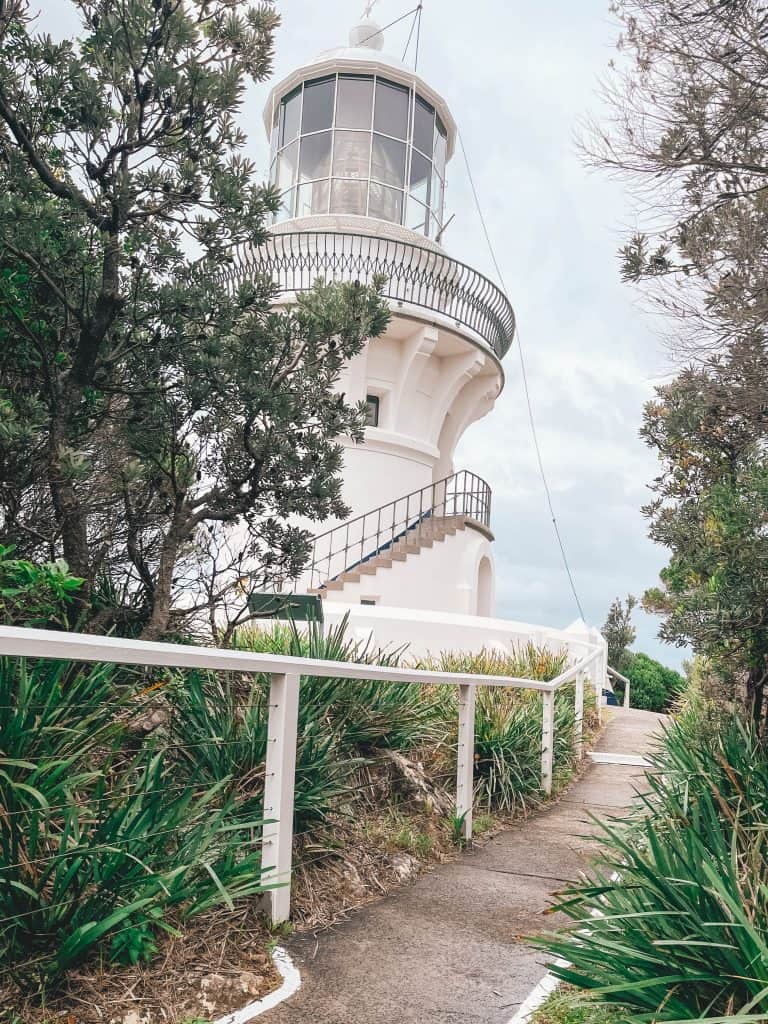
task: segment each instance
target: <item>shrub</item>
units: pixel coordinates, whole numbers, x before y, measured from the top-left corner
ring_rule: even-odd
[[[261,822],[241,817],[222,783],[202,787],[196,773],[181,783],[164,748],[157,739],[129,753],[136,740],[128,727],[133,716],[145,708],[134,687],[113,666],[99,665],[80,670],[64,662],[1,660],[0,668],[0,960],[22,986],[47,982],[80,960],[104,940],[110,940],[118,956],[122,947],[117,938],[126,929],[143,936],[141,946],[145,951],[170,908],[187,917],[260,890],[260,857],[252,842],[253,829]]]
[[[11,558],[15,547],[0,544],[0,623],[7,625],[18,625],[34,628],[67,628],[67,610],[84,581],[71,575],[66,562],[61,559],[51,563],[37,564],[21,559]]]
[[[768,762],[764,746],[751,729],[732,719],[718,728],[694,728],[695,712],[690,712],[682,725],[674,724],[669,730],[649,776],[651,792],[631,826],[605,825],[605,851],[594,878],[564,895],[560,906],[576,923],[574,931],[538,941],[571,966],[552,965],[553,972],[608,1003],[624,1007],[621,1019],[640,1024],[656,1021],[700,1020],[747,1015],[747,1019],[763,1019],[768,1001]]]
[[[631,684],[630,698],[632,707],[657,712],[667,711],[685,687],[685,679],[677,672],[664,666],[657,661],[642,653],[633,654],[624,671]]]
[[[541,763],[542,699],[539,693],[514,688],[482,687],[477,690],[475,725],[475,798],[483,808],[512,812],[525,808],[529,802],[540,798]],[[507,676],[548,681],[563,673],[567,663],[567,654],[528,644],[509,653],[487,648],[475,652],[444,652],[439,658],[421,659],[418,666],[449,672]],[[575,693],[572,686],[565,686],[557,693],[555,705],[555,738],[554,765],[561,773],[572,765]],[[441,701],[447,729],[451,732],[455,751],[457,713],[455,693],[445,692]],[[594,708],[593,696],[589,692],[585,696],[585,714]]]

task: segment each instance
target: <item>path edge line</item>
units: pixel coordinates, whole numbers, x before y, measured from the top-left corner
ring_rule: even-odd
[[[245,1024],[290,998],[297,992],[301,985],[301,975],[287,951],[281,947],[276,947],[272,954],[272,960],[283,980],[281,986],[261,999],[246,1005],[241,1009],[225,1015],[215,1020],[212,1024]]]

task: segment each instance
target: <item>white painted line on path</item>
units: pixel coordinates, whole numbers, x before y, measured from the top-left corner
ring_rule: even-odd
[[[255,1018],[278,1005],[294,995],[301,985],[301,977],[299,972],[286,950],[281,947],[276,947],[272,955],[273,961],[283,979],[282,985],[262,999],[247,1005],[242,1009],[226,1015],[216,1020],[213,1024],[246,1024]]]
[[[594,763],[643,767],[651,767],[650,763],[643,755],[636,755],[604,752],[600,751],[589,751],[588,755]]]
[[[526,1024],[547,999],[560,985],[560,980],[548,971],[535,986],[507,1024]],[[556,962],[558,966],[568,966],[566,961],[558,959]]]

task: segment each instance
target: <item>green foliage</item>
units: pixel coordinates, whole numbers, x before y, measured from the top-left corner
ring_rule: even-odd
[[[768,461],[765,456],[764,427],[761,395],[766,368],[762,343],[751,340],[725,357],[684,372],[673,383],[657,389],[658,398],[646,407],[643,435],[659,455],[663,469],[654,486],[658,499],[647,508],[651,537],[671,550],[671,561],[661,574],[662,587],[649,591],[643,600],[647,609],[665,615],[660,636],[676,644],[691,643],[696,653],[707,657],[724,679],[742,676],[747,683],[747,698],[757,721],[762,715],[765,682],[768,677],[768,624],[762,611],[768,604],[768,537],[764,528],[768,512]]]
[[[630,657],[629,649],[636,639],[637,633],[632,623],[632,613],[637,604],[637,599],[629,594],[624,604],[619,597],[612,602],[602,629],[602,634],[608,645],[608,664],[617,671],[623,674]]]
[[[668,711],[683,690],[686,684],[684,676],[642,653],[631,654],[623,672],[631,682],[630,695],[631,707],[658,712]]]
[[[229,904],[260,891],[260,856],[252,834],[261,821],[242,816],[222,784],[205,786],[193,772],[184,780],[173,769],[166,747],[151,741],[130,754],[130,722],[144,707],[133,686],[112,666],[96,666],[79,671],[61,662],[6,660],[0,661],[0,807],[0,958],[21,986],[49,981],[83,959],[104,940],[111,941],[113,956],[139,959],[151,953],[152,939],[171,910],[188,918],[224,901]]]
[[[761,1019],[768,999],[768,764],[764,745],[750,727],[735,719],[708,721],[699,698],[669,730],[649,776],[650,792],[628,827],[616,824],[605,825],[605,851],[594,877],[563,895],[561,907],[575,922],[573,931],[539,940],[553,955],[565,959],[550,968],[559,976],[593,994],[604,1003],[625,1007],[620,1019],[636,1024],[655,1021]]]
[[[38,33],[28,0],[13,0],[0,15],[0,474],[0,542],[17,544],[20,556],[35,562],[63,557],[82,584],[75,594],[70,621],[86,616],[89,628],[152,637],[182,629],[189,604],[203,607],[225,634],[249,615],[242,596],[251,586],[297,577],[308,557],[312,531],[294,526],[297,519],[320,521],[348,514],[341,493],[341,436],[362,439],[363,406],[347,403],[337,387],[343,365],[385,328],[390,313],[374,286],[318,282],[287,308],[273,306],[274,286],[239,257],[257,251],[266,238],[266,221],[279,206],[278,192],[261,184],[238,122],[248,83],[268,76],[277,16],[271,4],[236,0],[120,0],[70,0],[80,19],[79,38],[60,41]],[[44,11],[38,28],[48,30]]]
[[[534,692],[510,688],[482,687],[477,690],[475,725],[475,799],[481,807],[510,812],[517,811],[540,799],[542,707],[541,695]],[[456,673],[496,675],[549,681],[563,672],[567,663],[567,656],[530,643],[509,653],[487,648],[477,652],[443,652],[439,658],[423,659],[417,664],[421,667]],[[554,762],[556,771],[567,771],[572,763],[575,694],[572,687],[566,686],[555,695],[555,741]],[[454,692],[443,692],[441,698],[445,725],[454,737],[458,713]],[[592,696],[585,694],[585,715],[594,707]]]
[[[531,1024],[620,1024],[622,1019],[620,1008],[602,1005],[599,1000],[594,999],[567,986],[562,987],[552,993],[539,1009],[535,1011],[530,1019]]]
[[[70,574],[66,562],[60,559],[55,562],[38,565],[23,559],[13,558],[14,547],[0,544],[0,620],[1,624],[43,628],[65,628],[67,621],[67,609],[84,581]]]

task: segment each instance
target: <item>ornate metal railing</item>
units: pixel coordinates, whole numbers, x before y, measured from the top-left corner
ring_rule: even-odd
[[[320,589],[330,581],[389,550],[400,540],[419,542],[421,534],[438,526],[437,520],[454,516],[466,517],[487,528],[490,526],[491,490],[486,481],[470,471],[463,470],[349,520],[315,537],[311,559],[301,583],[309,590]]]
[[[385,277],[384,294],[387,298],[433,311],[474,332],[502,359],[512,343],[515,330],[514,312],[505,294],[488,279],[470,267],[434,249],[395,240],[345,232],[306,232],[275,233],[248,258],[243,259],[227,276],[233,281],[247,273],[269,275],[280,293],[308,290],[318,277],[336,281],[357,281],[369,285],[377,275]]]

